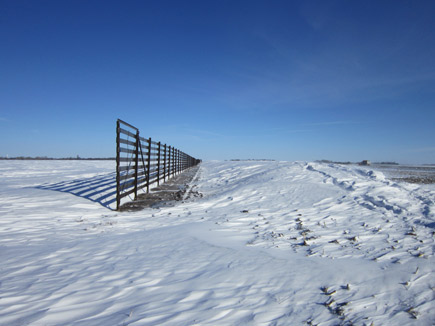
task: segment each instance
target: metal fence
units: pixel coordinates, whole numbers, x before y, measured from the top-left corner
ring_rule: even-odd
[[[152,184],[158,185],[188,168],[199,164],[200,160],[193,157],[171,146],[154,141],[150,138],[145,139],[140,136],[139,129],[123,121],[118,119],[116,130],[116,184],[117,188],[116,192],[117,210],[120,208],[122,198],[132,195],[137,199],[138,191],[145,188],[148,193]]]

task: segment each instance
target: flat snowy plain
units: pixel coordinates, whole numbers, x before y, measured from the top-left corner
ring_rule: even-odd
[[[201,192],[204,197],[177,203],[174,207],[151,208],[138,212],[113,212],[114,171],[115,163],[111,161],[0,161],[0,325],[374,325],[435,325],[434,235],[435,229],[435,185],[419,185],[390,181],[380,172],[363,167],[301,162],[206,162],[201,164],[192,190]]]

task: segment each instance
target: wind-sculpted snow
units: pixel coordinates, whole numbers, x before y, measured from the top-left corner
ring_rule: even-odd
[[[151,208],[138,212],[116,212],[111,210],[113,199],[113,162],[51,161],[0,161],[0,260],[0,325],[433,325],[435,321],[434,235],[435,231],[435,188],[428,186],[393,182],[378,171],[363,167],[301,162],[203,162],[191,190],[203,194],[171,207]]]

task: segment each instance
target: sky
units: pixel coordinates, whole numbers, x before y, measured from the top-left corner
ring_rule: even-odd
[[[48,1],[0,0],[0,156],[99,157],[115,157],[115,122],[119,118],[139,128],[141,136],[174,146],[192,156],[206,160],[261,158],[291,161],[326,159],[338,161],[392,161],[415,164],[435,162],[435,1],[331,1],[235,1],[109,1]]]

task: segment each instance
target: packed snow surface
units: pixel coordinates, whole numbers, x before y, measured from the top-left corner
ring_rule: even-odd
[[[430,186],[393,182],[379,172],[366,167],[300,162],[203,162],[190,190],[204,195],[181,202],[172,207],[149,208],[139,212],[114,212],[114,161],[0,161],[0,325],[374,325],[435,325],[434,235],[435,229],[435,188]]]

